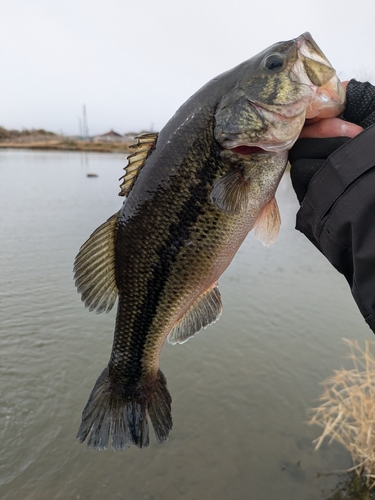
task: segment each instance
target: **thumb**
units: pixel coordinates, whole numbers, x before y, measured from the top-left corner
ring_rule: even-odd
[[[326,118],[328,119],[323,119],[311,124],[307,121],[300,134],[300,138],[316,138],[339,137],[346,137],[353,138],[364,130],[361,126],[336,118]]]

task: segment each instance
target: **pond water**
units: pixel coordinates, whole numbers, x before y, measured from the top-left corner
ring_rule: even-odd
[[[284,176],[277,194],[282,220],[281,231],[277,242],[267,250],[250,234],[219,283],[225,310],[220,321],[181,346],[164,345],[160,362],[173,399],[172,409],[174,425],[168,442],[158,445],[151,431],[149,448],[139,450],[136,446],[122,452],[88,450],[75,439],[83,408],[94,383],[107,362],[111,351],[115,312],[99,315],[86,311],[75,290],[72,274],[72,264],[78,249],[94,229],[120,208],[123,199],[117,196],[120,175],[126,162],[122,155],[108,154],[0,150],[0,302],[1,394],[0,417],[1,448],[0,459],[0,498],[16,500],[73,499],[233,500],[249,498],[258,500],[299,498],[315,500],[328,497],[338,477],[316,475],[351,467],[350,455],[340,446],[326,444],[317,452],[311,442],[321,433],[319,428],[307,425],[307,410],[313,406],[321,392],[320,382],[346,363],[347,348],[341,337],[364,340],[374,337],[355,306],[346,282],[305,238],[293,228],[298,207],[288,173]],[[87,177],[87,173],[96,173],[98,177]]]

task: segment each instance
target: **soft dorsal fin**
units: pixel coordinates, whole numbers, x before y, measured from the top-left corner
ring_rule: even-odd
[[[216,282],[213,287],[203,293],[173,327],[168,336],[168,342],[172,344],[182,344],[197,333],[203,328],[205,328],[218,320],[222,312],[221,296]]]
[[[158,135],[157,133],[146,133],[134,138],[137,139],[137,143],[129,147],[136,150],[128,156],[128,164],[124,169],[126,174],[119,179],[124,179],[123,180],[120,186],[121,192],[120,190],[119,196],[127,196],[132,188],[139,173],[155,146]]]
[[[104,311],[109,312],[112,308],[116,300],[118,293],[115,272],[115,244],[118,213],[117,213],[96,229],[85,243],[81,247],[76,257],[73,268],[76,287],[78,292],[81,293],[81,299],[91,312],[95,310],[98,314]]]
[[[281,223],[281,219],[276,199],[273,197],[268,204],[264,207],[260,213],[254,226],[255,232],[255,236],[264,246],[268,247],[276,241],[279,231]]]

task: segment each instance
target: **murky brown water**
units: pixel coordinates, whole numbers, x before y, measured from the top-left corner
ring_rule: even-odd
[[[320,394],[320,382],[343,364],[347,351],[340,338],[372,339],[372,334],[357,311],[345,281],[293,227],[297,205],[288,174],[284,178],[277,194],[283,222],[278,242],[267,250],[250,234],[219,283],[225,309],[220,321],[181,346],[164,345],[161,362],[173,400],[174,429],[165,445],[158,445],[151,434],[151,446],[143,451],[133,447],[121,453],[89,451],[75,440],[83,407],[97,377],[109,359],[115,314],[97,315],[84,309],[72,281],[72,263],[79,247],[94,229],[120,208],[123,199],[117,197],[118,183],[125,162],[120,155],[19,151],[4,151],[0,152],[0,302],[1,394],[0,417],[1,448],[0,461],[0,498],[13,500],[76,499],[230,500],[311,499],[327,498],[336,481],[335,477],[316,477],[317,473],[349,467],[352,461],[339,445],[326,445],[316,453],[312,444],[320,429],[306,425],[306,411]],[[87,178],[87,172],[99,174],[97,178]]]

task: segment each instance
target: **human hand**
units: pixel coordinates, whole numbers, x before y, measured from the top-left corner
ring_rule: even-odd
[[[363,83],[352,80],[343,84],[347,92],[347,101],[345,110],[341,118],[314,119],[307,120],[299,139],[293,147],[289,154],[289,160],[292,166],[291,173],[292,183],[301,204],[307,190],[308,184],[313,176],[324,164],[328,156],[345,143],[371,125],[375,123],[375,87],[368,82]]]

